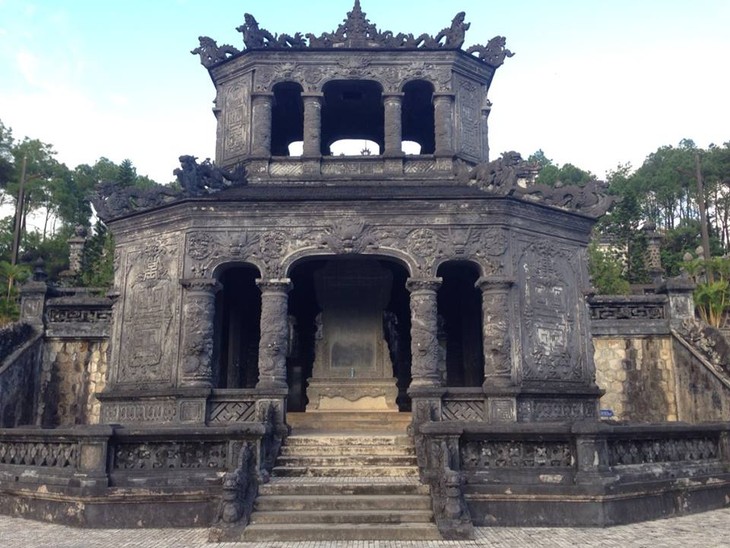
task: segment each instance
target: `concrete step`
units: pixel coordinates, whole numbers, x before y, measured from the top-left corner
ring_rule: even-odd
[[[243,541],[300,541],[304,540],[319,541],[378,540],[415,540],[419,541],[428,540],[442,540],[435,524],[411,523],[388,524],[348,524],[295,524],[291,525],[273,524],[252,524],[245,529],[242,536]]]
[[[321,456],[326,448],[326,455],[331,456],[381,455],[406,456],[411,456],[415,455],[415,447],[404,445],[382,445],[378,446],[368,445],[331,445],[323,446],[316,444],[312,445],[284,445],[281,449],[280,455],[284,457],[293,456]]]
[[[277,477],[418,477],[419,475],[417,467],[411,466],[371,466],[367,467],[357,466],[343,466],[339,467],[323,466],[296,466],[287,467],[275,466],[273,470],[273,475]]]
[[[360,466],[367,467],[378,467],[385,466],[392,467],[417,466],[417,461],[415,455],[371,455],[338,456],[340,455],[306,455],[280,456],[276,461],[276,467],[284,467],[288,468],[303,467],[356,467]]]
[[[303,479],[285,479],[275,478],[268,483],[259,485],[259,496],[272,495],[326,495],[330,496],[345,495],[366,495],[387,496],[395,494],[400,495],[429,495],[430,487],[410,478],[405,479],[395,478],[385,483],[368,481],[370,478],[343,478],[343,481],[322,483],[320,478],[314,478],[308,482]]]
[[[300,510],[302,511],[278,511],[270,512],[264,511],[253,513],[251,520],[252,524],[379,524],[412,523],[431,523],[433,516],[431,510],[400,510],[396,512],[380,510],[360,510],[354,511],[334,510],[325,512]]]
[[[255,512],[294,511],[387,511],[399,512],[405,509],[410,510],[422,510],[426,511],[431,509],[431,497],[420,495],[396,495],[388,496],[366,495],[348,495],[344,496],[322,495],[274,495],[274,496],[258,496],[254,505]]]

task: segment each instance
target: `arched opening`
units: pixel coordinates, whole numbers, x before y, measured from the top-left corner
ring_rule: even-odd
[[[382,98],[382,88],[377,82],[359,80],[329,81],[323,88],[324,100],[321,119],[321,142],[323,155],[329,154],[332,143],[341,139],[352,139],[369,140],[377,143],[381,151],[384,143],[384,108]]]
[[[330,154],[334,156],[361,156],[380,155],[380,147],[376,142],[369,140],[341,139],[331,144],[330,149]]]
[[[217,365],[217,386],[221,388],[254,388],[258,380],[258,350],[260,337],[261,295],[255,281],[260,277],[259,270],[254,266],[243,264],[225,265],[218,275],[218,279],[223,287],[216,297],[215,355]]]
[[[448,387],[477,387],[483,385],[484,365],[482,331],[482,316],[481,293],[475,286],[480,271],[476,264],[466,261],[448,261],[439,266],[438,275],[444,280],[438,292],[439,342],[442,352],[441,369]]]
[[[433,92],[433,85],[429,82],[421,80],[407,82],[403,88],[402,117],[402,137],[404,141],[413,141],[421,145],[420,154],[433,154],[435,147]]]
[[[398,262],[386,259],[357,256],[304,259],[293,266],[290,273],[293,288],[288,299],[295,343],[287,362],[287,377],[289,385],[288,410],[293,411],[306,411],[346,410],[351,405],[353,410],[381,410],[383,404],[390,410],[410,411],[410,401],[406,393],[411,377],[409,294],[406,289],[407,270]]]
[[[282,82],[273,87],[274,96],[272,109],[271,142],[271,155],[276,156],[285,156],[290,155],[290,144],[303,140],[303,128],[304,114],[302,96],[301,98],[302,88],[299,84],[292,82]]]

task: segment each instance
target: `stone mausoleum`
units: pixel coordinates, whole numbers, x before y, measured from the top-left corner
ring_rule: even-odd
[[[511,55],[502,36],[462,50],[468,25],[462,12],[442,32],[417,36],[379,30],[356,3],[336,31],[319,35],[271,34],[248,13],[241,27],[243,50],[201,36],[197,53],[215,85],[216,162],[182,155],[177,188],[131,189],[100,188],[93,205],[116,237],[114,290],[106,297],[49,287],[39,278],[24,289],[23,316],[33,329],[34,352],[24,358],[42,386],[53,386],[52,367],[40,354],[63,356],[69,340],[83,341],[99,385],[86,390],[85,425],[51,429],[22,428],[28,424],[55,426],[48,410],[13,406],[14,428],[0,431],[0,490],[5,507],[18,514],[91,526],[212,525],[211,539],[362,538],[469,538],[472,525],[528,524],[607,525],[723,506],[730,495],[728,423],[631,426],[601,422],[589,309],[586,248],[594,222],[611,204],[600,183],[554,188],[533,184],[535,170],[513,152],[489,161],[489,88],[498,67]],[[676,316],[692,314],[687,285],[669,285],[664,295],[649,297]],[[366,144],[349,153],[331,152],[344,139]],[[301,496],[322,499],[302,509]]]

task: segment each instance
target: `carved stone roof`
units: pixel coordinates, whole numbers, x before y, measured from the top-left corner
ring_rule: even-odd
[[[369,21],[362,9],[359,0],[355,0],[353,8],[335,31],[317,36],[311,33],[273,34],[260,26],[254,17],[246,12],[244,16],[244,23],[235,30],[242,33],[245,50],[293,50],[316,49],[378,49],[401,50],[460,50],[464,43],[466,32],[471,24],[465,22],[465,12],[459,12],[453,19],[450,26],[443,29],[435,35],[425,33],[415,36],[411,33],[395,33],[388,30],[382,31]],[[191,52],[200,56],[201,62],[206,68],[210,68],[239,54],[242,52],[229,44],[218,46],[215,40],[205,36],[200,36],[200,46]],[[505,47],[506,41],[504,37],[496,36],[485,45],[476,45],[467,49],[466,53],[473,55],[485,63],[495,68],[503,64],[506,57],[510,57],[514,54]]]

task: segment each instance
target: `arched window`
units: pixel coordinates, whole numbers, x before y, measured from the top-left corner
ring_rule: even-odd
[[[290,145],[295,142],[303,140],[303,102],[301,96],[302,88],[299,84],[292,82],[283,82],[275,85],[273,89],[274,97],[272,111],[271,156],[285,156],[292,155]]]
[[[402,119],[402,137],[404,141],[414,141],[420,145],[419,154],[433,154],[435,147],[433,93],[433,85],[427,81],[416,80],[406,83],[403,88]],[[408,151],[404,148],[404,153],[413,154]]]
[[[337,141],[344,139],[369,140],[378,144],[378,148],[382,151],[384,140],[384,108],[382,98],[382,88],[377,82],[360,80],[330,81],[323,88],[324,99],[322,111],[321,126],[321,137],[322,155],[330,154],[330,146]]]

